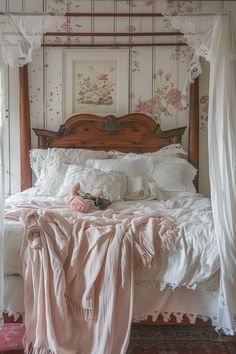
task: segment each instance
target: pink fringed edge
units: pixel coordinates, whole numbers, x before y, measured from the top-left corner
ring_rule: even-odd
[[[160,255],[160,250],[158,249],[159,250],[155,250],[155,254],[153,256],[151,253],[145,252],[136,256],[134,267],[135,272],[137,272],[142,271],[146,269],[150,269],[155,263],[158,259],[159,253]],[[161,235],[159,235],[161,243],[161,247],[164,251],[164,249],[170,250],[171,246],[176,239],[178,235],[179,231],[179,227],[178,229],[175,224],[173,224]]]
[[[83,308],[77,303],[72,299],[69,297],[65,295],[65,298],[68,305],[72,307],[75,311],[83,320],[88,321],[92,320],[94,316],[94,310],[92,308],[90,309]]]
[[[50,349],[42,348],[35,348],[31,340],[30,340],[25,334],[23,338],[24,354],[58,354],[56,353]]]
[[[172,245],[174,240],[176,240],[177,237],[180,230],[179,229],[176,225],[177,224],[172,224],[166,231],[163,235],[160,235],[161,240],[162,244],[162,249],[165,249],[170,250],[171,246]]]

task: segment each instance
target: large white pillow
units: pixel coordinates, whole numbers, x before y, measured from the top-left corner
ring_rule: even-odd
[[[35,184],[38,188],[40,194],[45,195],[55,195],[58,191],[64,179],[65,175],[68,165],[73,164],[83,165],[84,166],[87,160],[93,158],[105,159],[109,157],[106,151],[101,151],[81,149],[75,149],[53,148],[48,148],[47,151],[47,157],[43,163],[40,175]]]
[[[124,173],[127,177],[127,187],[125,195],[125,200],[130,200],[153,199],[157,197],[158,191],[155,182],[151,178],[153,167],[152,160],[147,157],[140,155],[130,153],[126,155],[122,158],[117,159],[99,160],[88,160],[86,164],[88,167],[101,170],[102,171],[109,172],[111,171]]]
[[[68,196],[70,192],[73,185],[77,183],[80,183],[82,191],[90,193],[93,189],[98,188],[102,189],[104,197],[108,198],[112,201],[118,201],[123,199],[126,189],[126,175],[114,172],[104,172],[100,170],[92,169],[87,167],[75,165],[70,165],[66,173],[63,184],[61,186],[57,195],[59,197],[63,197]]]
[[[172,157],[167,157],[158,163],[154,168],[153,172],[152,177],[155,181],[158,188],[163,192],[186,192],[195,193],[196,191],[193,182],[197,172],[197,169],[193,166],[186,160],[182,158]]]
[[[123,173],[127,176],[131,177],[135,177],[139,176],[146,177],[150,176],[152,174],[153,166],[151,159],[148,158],[141,155],[133,154],[129,154],[119,159],[110,159],[104,160],[96,159],[88,160],[85,165],[92,168],[101,170],[105,172],[110,172],[110,171]]]

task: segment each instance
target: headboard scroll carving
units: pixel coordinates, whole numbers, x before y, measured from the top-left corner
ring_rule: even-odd
[[[109,116],[107,116],[104,118],[103,127],[104,130],[110,133],[113,133],[117,131],[118,129],[118,122],[117,118],[111,115]]]
[[[163,131],[161,129],[152,118],[144,114],[138,113],[131,113],[117,118],[113,116],[102,117],[91,114],[80,114],[70,117],[65,123],[61,125],[60,129],[56,132],[40,129],[33,129],[38,137],[38,148],[54,147],[71,148],[78,148],[104,150],[117,150],[127,152],[135,152],[139,153],[155,151],[171,143],[177,143],[181,142],[181,138],[186,128],[184,127]]]

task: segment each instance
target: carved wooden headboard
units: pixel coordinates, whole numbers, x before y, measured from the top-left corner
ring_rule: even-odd
[[[78,114],[71,117],[62,124],[57,132],[41,129],[33,129],[38,137],[38,148],[54,147],[94,149],[99,150],[117,150],[125,152],[134,152],[138,153],[151,152],[155,151],[168,144],[181,142],[181,137],[184,133],[186,127],[179,128],[166,131],[162,131],[152,118],[144,114],[138,113],[133,113],[118,117],[110,116],[102,117],[92,114]]]

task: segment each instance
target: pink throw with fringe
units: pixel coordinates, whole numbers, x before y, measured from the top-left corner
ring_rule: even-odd
[[[26,327],[25,344],[25,352],[35,354],[125,354],[128,347],[133,307],[134,272],[146,268],[150,268],[157,258],[162,247],[167,247],[176,235],[177,231],[173,219],[162,213],[154,212],[146,213],[129,210],[118,212],[109,209],[105,211],[97,211],[88,215],[74,213],[65,217],[53,210],[33,208],[31,203],[31,209],[24,208],[20,217],[25,225],[25,233],[21,253],[24,265],[25,303],[25,323]],[[8,213],[8,217],[16,217],[16,211]]]

